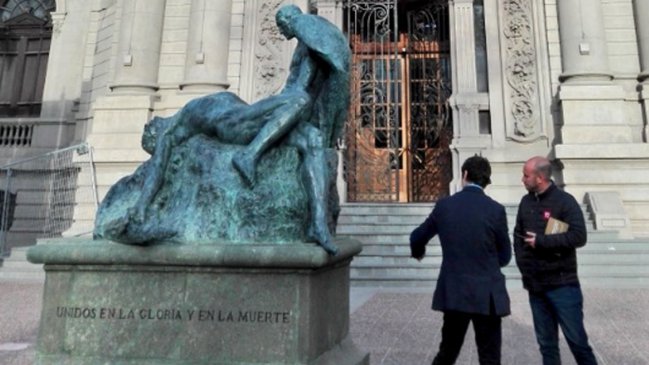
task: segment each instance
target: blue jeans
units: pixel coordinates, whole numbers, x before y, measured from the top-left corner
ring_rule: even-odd
[[[576,361],[580,365],[593,365],[597,364],[594,354],[588,342],[588,338],[583,323],[583,297],[579,285],[569,285],[538,293],[529,292],[529,299],[532,312],[536,336],[543,359],[543,365],[560,365],[561,361],[558,342],[559,342],[558,326],[560,326]]]

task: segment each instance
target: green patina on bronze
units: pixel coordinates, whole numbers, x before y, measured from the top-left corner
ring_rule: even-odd
[[[337,154],[334,148],[347,116],[349,101],[349,76],[350,53],[347,40],[339,29],[322,17],[303,13],[296,6],[286,5],[278,11],[276,21],[281,33],[288,39],[296,38],[298,43],[294,53],[285,87],[281,92],[249,105],[232,93],[221,92],[192,100],[175,115],[168,118],[155,118],[146,125],[142,140],[143,148],[153,156],[141,165],[133,175],[124,178],[112,187],[100,206],[95,223],[94,236],[128,244],[145,245],[153,242],[170,241],[186,244],[278,242],[316,242],[332,255],[338,252],[332,238],[339,209],[336,184]]]

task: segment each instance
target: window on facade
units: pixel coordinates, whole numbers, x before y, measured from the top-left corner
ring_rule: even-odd
[[[9,0],[0,2],[0,68],[0,118],[25,117],[36,117],[40,114],[45,76],[51,39],[52,27],[50,12],[55,9],[55,0]]]
[[[478,116],[479,114],[479,128],[480,134],[488,135],[491,134],[491,125],[490,114],[489,110],[480,110]]]

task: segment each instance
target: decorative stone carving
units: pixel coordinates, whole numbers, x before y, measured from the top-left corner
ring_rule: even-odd
[[[469,104],[460,103],[456,104],[456,109],[462,113],[474,113],[478,111],[479,109],[479,105],[475,104]]]
[[[67,13],[61,12],[54,12],[50,14],[52,22],[52,30],[54,34],[59,34],[64,23]]]
[[[287,68],[283,63],[283,58],[279,56],[283,50],[284,39],[280,33],[275,23],[275,13],[282,4],[282,0],[273,0],[269,1],[264,1],[259,8],[258,16],[259,22],[259,35],[257,39],[258,45],[255,54],[255,83],[257,86],[254,92],[254,99],[256,100],[264,96],[277,93],[280,89],[283,83],[282,77],[277,77],[287,74]]]
[[[510,114],[513,119],[513,131],[509,132],[511,139],[527,141],[538,137],[540,119],[538,107],[538,88],[535,44],[533,34],[533,17],[532,4],[527,0],[505,0],[503,4],[504,8],[504,20],[505,66],[505,75],[508,87],[507,93],[511,102]]]

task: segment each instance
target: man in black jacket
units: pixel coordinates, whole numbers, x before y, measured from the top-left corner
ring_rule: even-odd
[[[505,208],[484,194],[484,188],[490,183],[491,167],[485,158],[474,156],[465,161],[461,169],[463,176],[463,190],[438,202],[430,215],[410,236],[411,256],[420,261],[424,256],[426,243],[437,234],[441,242],[443,258],[432,305],[433,309],[444,312],[441,345],[432,365],[454,364],[460,352],[469,323],[473,322],[480,365],[500,364],[501,354],[501,317],[510,314],[510,302],[506,289],[505,278],[500,269],[511,260],[511,249]]]
[[[561,365],[558,342],[558,327],[560,326],[578,365],[586,365],[597,364],[583,324],[583,298],[577,274],[576,248],[584,246],[586,242],[586,231],[583,213],[575,198],[557,187],[551,179],[552,166],[547,158],[536,156],[526,162],[523,169],[522,182],[529,193],[522,198],[519,206],[514,233],[514,247],[517,263],[522,275],[523,286],[528,290],[535,331],[544,365]],[[567,230],[545,231],[550,219],[568,223]]]

